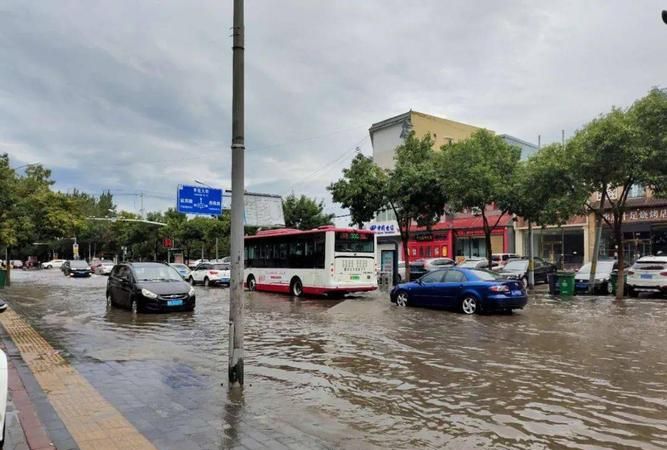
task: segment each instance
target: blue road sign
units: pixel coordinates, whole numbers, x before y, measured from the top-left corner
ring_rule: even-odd
[[[222,190],[218,189],[200,186],[179,185],[177,195],[177,211],[183,213],[189,214],[212,215],[221,215],[222,211]]]

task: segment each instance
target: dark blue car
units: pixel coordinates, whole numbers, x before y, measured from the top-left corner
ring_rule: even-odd
[[[449,268],[430,272],[416,281],[400,284],[394,287],[391,292],[391,301],[400,306],[418,306],[449,309],[455,309],[467,314],[472,314],[484,311],[509,311],[523,308],[527,303],[527,294],[520,281],[504,279],[492,272],[477,269]]]

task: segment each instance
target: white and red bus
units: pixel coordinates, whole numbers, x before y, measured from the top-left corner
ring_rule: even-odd
[[[375,268],[375,236],[372,231],[324,226],[313,230],[303,231],[292,229],[284,229],[260,231],[254,236],[246,236],[244,249],[245,265],[244,279],[247,289],[286,293],[299,297],[305,294],[321,295],[326,294],[332,295],[377,290],[377,280]]]

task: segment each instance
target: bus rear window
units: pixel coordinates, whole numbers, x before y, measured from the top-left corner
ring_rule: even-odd
[[[341,232],[337,232],[335,235],[335,252],[369,253],[374,253],[374,235],[367,233]]]

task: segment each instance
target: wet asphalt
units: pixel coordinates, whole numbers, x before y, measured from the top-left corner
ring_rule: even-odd
[[[69,279],[56,270],[13,273],[14,284],[0,294],[114,405],[159,448],[273,448],[279,445],[290,448],[505,448],[509,449],[598,448],[667,449],[667,300],[658,298],[627,299],[618,303],[610,297],[553,298],[542,291],[532,296],[526,309],[512,314],[465,316],[454,312],[395,307],[382,291],[339,300],[319,299],[297,300],[278,294],[246,293],[246,387],[241,395],[226,388],[229,289],[197,287],[197,306],[194,312],[134,316],[128,311],[105,307],[106,278]]]

